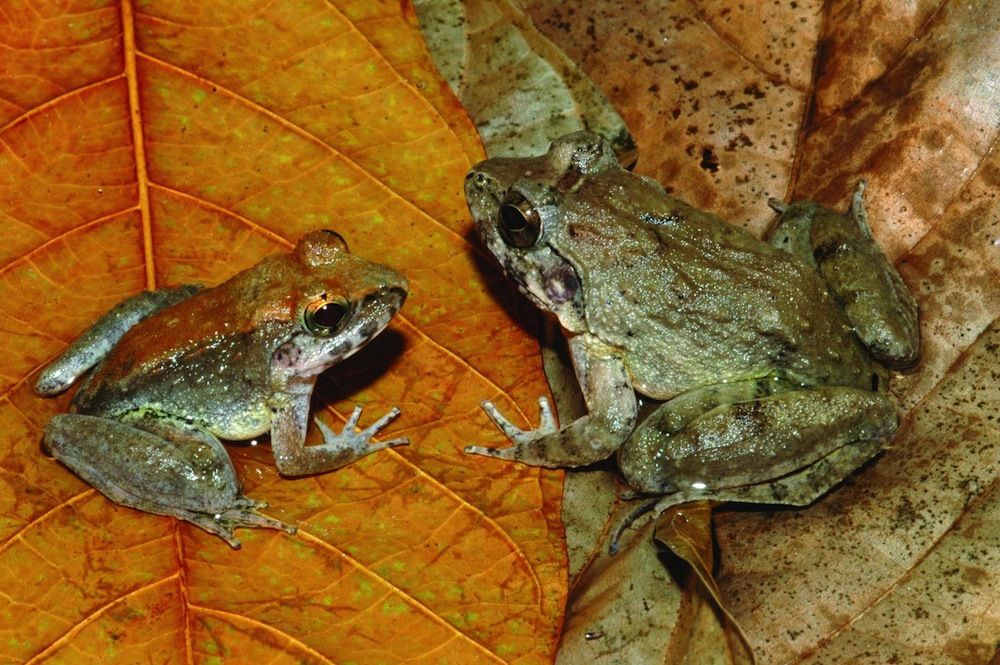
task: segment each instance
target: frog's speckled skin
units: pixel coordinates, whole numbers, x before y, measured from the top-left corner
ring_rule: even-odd
[[[916,307],[900,278],[869,235],[859,188],[850,218],[809,203],[773,204],[786,212],[769,244],[667,195],[657,182],[622,170],[608,146],[599,136],[582,132],[559,138],[542,157],[490,159],[476,166],[466,178],[466,196],[481,237],[511,280],[539,307],[556,315],[570,337],[570,350],[589,414],[557,430],[545,403],[540,430],[523,432],[510,424],[488,402],[484,408],[516,444],[501,450],[470,446],[467,451],[544,466],[575,466],[594,462],[616,452],[629,484],[643,492],[674,495],[663,504],[696,497],[807,504],[874,453],[899,424],[896,411],[885,394],[886,364],[899,367],[914,363],[918,350]],[[635,391],[667,402],[637,428]],[[537,240],[520,222],[537,221]]]
[[[242,496],[235,473],[219,439],[246,440],[270,431],[277,468],[286,476],[330,471],[385,447],[407,443],[403,438],[371,445],[369,439],[399,413],[397,408],[361,433],[354,432],[360,411],[356,411],[340,436],[321,425],[325,443],[304,447],[311,393],[318,374],[358,350],[385,327],[406,298],[407,282],[399,273],[351,254],[338,234],[321,231],[304,236],[291,254],[272,256],[214,288],[183,287],[141,294],[113,308],[39,375],[35,391],[44,395],[57,394],[96,365],[73,399],[73,413],[55,417],[46,428],[44,445],[61,461],[110,498],[122,504],[191,521],[238,547],[232,528],[245,525],[294,530],[253,510],[262,505]],[[325,302],[344,308],[344,316],[331,331],[316,327],[305,313]]]

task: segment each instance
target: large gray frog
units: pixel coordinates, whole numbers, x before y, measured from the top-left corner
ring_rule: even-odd
[[[396,407],[362,432],[354,432],[361,412],[358,406],[339,436],[316,419],[325,443],[305,447],[310,397],[319,373],[350,355],[383,330],[406,299],[408,282],[399,273],[351,254],[339,234],[321,230],[302,237],[292,253],[273,256],[212,289],[187,286],[139,294],[113,308],[40,373],[34,388],[39,395],[57,395],[94,367],[72,402],[72,413],[54,417],[45,428],[44,447],[113,502],[186,520],[222,538],[233,547],[241,545],[232,532],[236,526],[295,529],[255,511],[267,504],[244,497],[230,459],[218,439],[247,440],[269,431],[277,468],[282,475],[295,476],[333,470],[386,447],[408,443],[404,437],[371,445],[370,438],[400,413]]]
[[[547,401],[541,398],[541,426],[535,431],[520,431],[487,402],[482,406],[515,445],[500,450],[470,445],[465,451],[544,467],[573,467],[599,461],[616,452],[625,479],[638,492],[663,496],[656,510],[689,500],[708,499],[803,505],[814,500],[876,453],[898,427],[898,414],[886,394],[888,367],[905,368],[917,361],[919,342],[916,306],[904,283],[870,236],[860,184],[847,217],[811,203],[771,203],[782,216],[768,243],[667,195],[657,182],[622,170],[605,140],[583,131],[556,140],[544,156],[525,158],[494,158],[476,165],[466,177],[466,197],[480,235],[509,278],[540,308],[555,315],[568,335],[571,356],[589,413],[558,430]],[[637,427],[637,392],[665,402]]]

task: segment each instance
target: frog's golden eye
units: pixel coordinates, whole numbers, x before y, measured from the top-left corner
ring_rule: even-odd
[[[517,248],[527,248],[533,246],[538,240],[541,229],[541,220],[537,209],[521,194],[514,192],[507,195],[501,203],[498,214],[498,229],[503,239],[509,246]]]
[[[321,336],[328,336],[335,332],[339,326],[344,320],[348,311],[346,306],[342,304],[323,299],[319,299],[309,304],[306,309],[304,315],[305,326],[311,333]]]

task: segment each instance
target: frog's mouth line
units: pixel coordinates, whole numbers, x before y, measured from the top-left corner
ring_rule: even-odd
[[[350,321],[347,327],[338,337],[343,337],[348,348],[334,358],[334,363],[351,356],[380,334],[385,329],[402,306],[407,296],[407,292],[401,288],[391,287],[366,296],[358,306],[356,312],[366,314],[354,320]],[[335,356],[336,348],[330,350],[330,355]]]

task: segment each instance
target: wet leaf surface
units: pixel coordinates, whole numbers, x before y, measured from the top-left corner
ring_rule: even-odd
[[[170,661],[435,662],[547,662],[554,650],[565,597],[565,557],[560,512],[561,474],[469,457],[459,451],[470,442],[501,445],[501,437],[478,408],[487,397],[528,423],[520,408],[546,390],[534,338],[514,317],[508,289],[468,238],[470,223],[460,189],[465,171],[483,156],[472,126],[430,64],[412,18],[390,3],[80,2],[11,4],[0,9],[0,343],[6,350],[0,411],[5,433],[0,465],[0,658],[14,662],[37,660],[134,662],[156,653]],[[413,445],[378,454],[337,472],[293,480],[277,477],[268,445],[229,448],[249,496],[270,501],[269,514],[300,527],[297,536],[243,529],[241,552],[185,523],[117,507],[38,450],[43,424],[69,402],[35,398],[30,389],[33,374],[110,305],[143,289],[188,282],[218,283],[316,228],[336,228],[357,254],[402,269],[410,277],[411,299],[386,333],[324,381],[314,406],[327,421],[342,421],[356,403],[364,406],[363,426],[395,404],[404,412],[384,436],[408,435]]]

